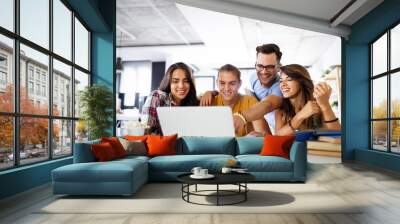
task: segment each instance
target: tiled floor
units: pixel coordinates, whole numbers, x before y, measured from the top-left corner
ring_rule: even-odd
[[[341,163],[341,158],[335,157],[320,156],[316,155],[312,155],[308,154],[308,162],[314,164],[334,164]]]

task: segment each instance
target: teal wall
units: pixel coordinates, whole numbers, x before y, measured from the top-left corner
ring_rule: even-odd
[[[114,96],[116,96],[116,88],[115,84],[116,76],[115,72],[116,38],[116,4],[115,0],[111,1],[106,0],[98,1],[98,8],[106,23],[109,28],[107,32],[93,31],[91,40],[92,42],[92,49],[91,53],[92,57],[92,63],[91,67],[93,76],[91,81],[94,83],[99,83],[104,84],[109,87],[112,91]],[[113,115],[111,119],[113,120],[113,125],[109,129],[109,133],[114,136],[116,132],[116,103],[115,101],[116,97],[113,97],[113,107],[109,109],[113,110]]]
[[[399,156],[391,155],[389,160],[388,154],[370,150],[369,145],[370,134],[369,111],[370,100],[369,95],[369,44],[387,29],[400,21],[400,0],[386,0],[356,23],[351,26],[351,35],[347,41],[343,39],[342,43],[343,55],[342,60],[343,68],[343,96],[344,100],[343,121],[343,134],[344,136],[342,145],[343,151],[343,160],[355,160],[382,167],[388,169],[399,170],[400,163]]]
[[[49,161],[43,163],[26,166],[10,170],[0,172],[0,184],[1,188],[0,193],[0,199],[22,192],[41,185],[48,183],[51,179],[51,171],[56,168],[62,166],[67,165],[72,163],[72,157],[57,160]]]
[[[115,36],[116,0],[66,0],[77,13],[89,28],[92,33],[91,44],[92,42],[91,61],[91,69],[93,74],[92,79],[93,83],[102,83],[107,85],[115,93],[114,75],[115,55]],[[62,166],[72,163],[72,157],[26,166],[10,170],[0,172],[0,199],[16,194],[47,183],[51,181],[51,171],[56,168]],[[115,131],[113,127],[110,127],[110,132]],[[115,121],[115,114],[112,119]]]

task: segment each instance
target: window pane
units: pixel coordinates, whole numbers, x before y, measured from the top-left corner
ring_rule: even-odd
[[[400,72],[393,74],[391,76],[391,116],[394,117],[400,118],[400,92],[398,88],[399,88],[400,84]]]
[[[373,55],[372,57],[373,75],[376,75],[387,71],[387,33],[380,38],[373,44]]]
[[[72,154],[72,121],[70,120],[54,120],[53,123],[53,157],[59,157]]]
[[[75,20],[75,63],[86,69],[89,69],[89,54],[88,50],[89,46],[89,33],[86,29],[80,22],[76,17]]]
[[[80,121],[75,121],[75,143],[80,142],[84,142],[88,140],[88,131],[86,123],[84,120],[78,120]]]
[[[151,90],[151,77],[152,67],[151,62],[147,61],[141,62],[134,61],[136,62],[123,62],[124,69],[120,75],[119,93],[125,93],[124,106],[134,106],[137,101],[135,94],[139,94],[139,102],[141,97],[148,96]],[[197,76],[196,78],[196,83],[197,93],[199,90],[199,84]]]
[[[373,121],[372,124],[372,128],[373,136],[372,134],[373,144],[373,149],[385,151],[387,151],[387,121]]]
[[[58,54],[70,60],[71,60],[71,50],[72,46],[71,42],[72,34],[72,23],[71,25],[72,12],[59,0],[53,0],[53,18],[54,16],[53,25],[53,51]]]
[[[11,31],[14,31],[13,25],[14,9],[13,4],[13,0],[1,0],[0,3],[0,26],[7,29]]]
[[[25,164],[37,162],[43,160],[49,159],[48,148],[48,119],[39,118],[21,117],[20,120],[20,164]]]
[[[43,47],[48,49],[49,43],[49,0],[34,0],[36,1],[28,0],[20,0],[20,32],[22,36],[39,45]]]
[[[71,71],[72,73],[71,67],[59,61],[54,59],[53,62],[53,102],[53,115],[67,117],[72,117],[72,78]]]
[[[80,103],[80,94],[85,88],[85,87],[89,85],[89,75],[80,71],[80,70],[75,69],[75,110],[75,117],[79,117],[81,113],[81,109],[79,105]]]
[[[30,114],[48,115],[48,103],[49,99],[48,95],[48,56],[21,44],[20,74],[20,79],[21,85],[20,92],[20,107],[21,113]]]
[[[400,67],[400,25],[397,25],[396,27],[391,30],[391,69],[394,69]]]
[[[373,80],[373,91],[372,95],[373,99],[372,98],[373,104],[373,114],[372,118],[387,118],[387,77],[385,76]]]
[[[400,120],[393,120],[395,121],[391,121],[391,132],[392,130],[391,137],[391,151],[393,152],[400,153]]]
[[[0,116],[0,166],[0,170],[5,168],[12,167],[14,163],[13,148],[13,118],[9,116]]]
[[[14,80],[13,73],[13,40],[6,37],[0,34],[0,112],[14,112],[14,83],[13,78]]]

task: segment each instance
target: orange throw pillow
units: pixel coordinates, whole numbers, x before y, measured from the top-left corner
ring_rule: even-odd
[[[123,137],[126,138],[124,139],[131,141],[136,141],[140,140],[144,142],[146,142],[146,140],[148,137],[147,135],[141,136],[137,136],[127,135]]]
[[[126,151],[123,146],[120,142],[118,138],[114,137],[103,137],[101,140],[101,142],[106,142],[110,143],[112,147],[114,150],[115,154],[117,158],[125,157],[126,155]]]
[[[94,144],[91,145],[91,149],[97,161],[101,161],[99,162],[105,161],[109,161],[117,158],[117,155],[116,157],[115,152],[111,144],[107,142],[102,142],[104,143]]]
[[[155,157],[153,156],[170,155],[175,155],[176,153],[176,145],[177,135],[167,136],[166,136],[149,135],[147,138],[148,156]]]
[[[295,136],[280,136],[267,135],[264,139],[264,144],[262,149],[260,153],[260,155],[265,156],[278,156],[283,157],[289,159],[290,151],[290,149],[295,139]]]

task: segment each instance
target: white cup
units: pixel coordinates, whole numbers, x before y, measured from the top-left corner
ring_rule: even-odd
[[[222,167],[222,168],[221,172],[224,173],[229,173],[233,170],[231,168],[227,167]]]
[[[191,172],[195,175],[200,176],[198,175],[202,175],[201,174],[202,167],[195,167],[193,168],[192,168]]]
[[[208,169],[201,169],[200,172],[200,176],[207,176],[208,174]]]

